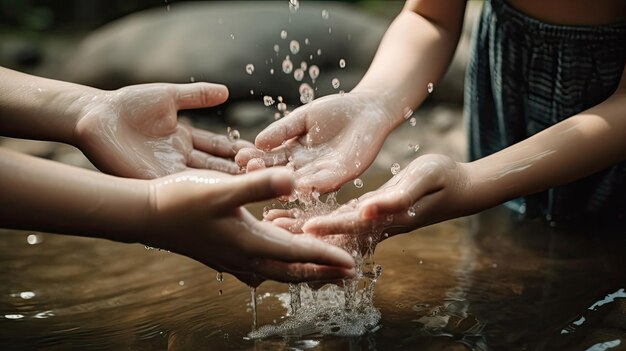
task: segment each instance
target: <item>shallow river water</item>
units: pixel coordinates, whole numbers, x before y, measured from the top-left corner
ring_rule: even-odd
[[[382,316],[378,328],[360,337],[338,337],[314,335],[256,340],[243,339],[251,331],[250,289],[228,274],[218,283],[215,271],[189,259],[171,253],[145,249],[142,245],[119,244],[107,241],[27,232],[3,231],[0,236],[0,349],[180,350],[481,350],[624,350],[626,346],[626,274],[623,238],[589,231],[580,233],[560,232],[540,222],[520,222],[504,208],[496,208],[477,216],[447,222],[388,239],[376,247],[375,261],[383,267],[383,273],[376,286],[374,301]],[[279,322],[287,314],[276,296],[287,292],[287,285],[267,282],[257,288],[258,326]],[[353,187],[339,193],[347,199],[355,195]],[[258,214],[262,211],[263,203],[251,207]]]

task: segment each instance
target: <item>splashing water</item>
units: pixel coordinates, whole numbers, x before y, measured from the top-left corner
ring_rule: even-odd
[[[286,56],[285,60],[282,63],[282,69],[285,74],[289,74],[292,72],[293,68],[293,64],[289,56]]]
[[[274,99],[270,96],[265,96],[264,95],[263,100],[265,106],[270,106],[274,104],[275,103]]]
[[[273,48],[276,53],[277,54],[278,54],[280,50],[280,46],[277,44],[275,44]]]
[[[396,162],[391,165],[390,170],[392,174],[393,175],[394,175],[398,174],[401,168],[400,164]]]
[[[294,71],[294,79],[297,81],[302,81],[303,77],[304,79],[304,74],[305,74],[303,69],[301,68],[299,68]]]
[[[408,144],[408,149],[414,151],[412,152],[416,152],[420,149],[420,145],[418,144]]]
[[[309,75],[313,82],[318,78],[320,71],[319,72],[319,67],[316,65],[311,65],[308,71]]]
[[[247,64],[245,68],[245,69],[247,73],[247,74],[252,75],[254,71],[254,69],[255,69],[253,64]]]
[[[286,30],[282,30],[280,34],[281,39],[286,39],[288,34]]]
[[[331,82],[332,85],[334,89],[335,89],[339,88],[340,84],[340,82],[338,78],[333,78]]]
[[[327,20],[329,17],[329,11],[327,9],[323,9],[321,13],[322,18],[325,20]]]
[[[291,13],[295,13],[299,8],[299,0],[289,0],[289,8]]]
[[[303,71],[307,71],[308,67],[308,65],[306,61],[302,61],[301,60],[300,67]]]
[[[289,45],[291,53],[295,55],[296,54],[300,51],[300,45],[298,41],[294,40],[292,40]]]
[[[414,126],[416,126],[417,122],[415,117],[411,117],[409,120],[409,125],[413,127]]]
[[[407,213],[410,217],[414,217],[416,214],[416,210],[414,206],[410,206],[407,211]]]
[[[234,141],[240,139],[240,132],[236,129],[230,128],[232,127],[227,127],[227,135],[229,140]]]
[[[358,188],[362,188],[363,186],[363,182],[360,178],[356,178],[354,181],[354,186]]]
[[[434,90],[434,85],[431,81],[429,84],[428,82],[427,89],[428,93],[431,94]]]
[[[304,83],[300,85],[299,89],[300,97],[300,101],[304,104],[306,104],[310,102],[314,99],[314,91],[312,87],[306,83]]]

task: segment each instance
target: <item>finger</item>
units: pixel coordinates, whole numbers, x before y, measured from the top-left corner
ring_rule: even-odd
[[[193,144],[194,148],[217,156],[234,158],[237,153],[240,149],[248,147],[253,148],[254,146],[249,142],[241,139],[235,140],[230,140],[227,136],[213,133],[208,131],[196,128],[192,128],[191,131]]]
[[[415,201],[409,193],[409,191],[403,191],[393,190],[393,191],[382,193],[365,200],[361,203],[360,216],[364,219],[372,219],[380,216],[397,213],[403,211],[407,211],[410,207],[414,205]],[[419,192],[415,194],[417,200],[421,195]]]
[[[307,282],[311,281],[320,282],[328,282],[353,278],[356,274],[354,268],[348,268],[327,266],[308,263],[288,263],[268,260],[260,263],[255,270],[256,274],[265,278],[287,283],[288,282]]]
[[[246,167],[246,172],[254,172],[254,171],[267,168],[264,163],[263,160],[257,158],[249,161]]]
[[[273,209],[266,212],[268,213],[264,215],[264,220],[268,221],[272,221],[278,218],[293,218],[292,212],[290,210],[282,209]]]
[[[288,218],[278,218],[274,220],[273,219],[272,224],[276,226],[284,229],[294,234],[299,234],[303,233],[302,228],[302,226],[304,222],[302,219]]]
[[[341,187],[343,183],[343,176],[334,172],[333,170],[323,169],[319,170],[312,174],[307,174],[307,168],[302,168],[296,172],[295,190],[307,193],[315,190],[321,193],[326,193],[334,191]]]
[[[275,150],[266,152],[256,149],[248,148],[244,148],[237,153],[235,160],[241,167],[246,166],[250,160],[254,159],[258,159],[263,161],[265,167],[269,167],[286,165],[289,161],[289,153],[286,148],[282,148]]]
[[[276,168],[259,171],[248,174],[237,175],[225,179],[221,184],[216,201],[220,201],[223,205],[229,208],[233,208],[241,206],[247,203],[275,198],[282,195],[286,195],[291,193],[293,186],[293,173],[285,169]]]
[[[207,169],[214,170],[226,173],[237,174],[240,168],[232,161],[218,157],[215,157],[203,152],[196,150],[192,150],[190,157],[187,163],[189,167],[200,169]]]
[[[173,85],[175,89],[175,102],[178,109],[189,109],[209,107],[221,104],[227,100],[228,96],[228,89],[225,85],[202,82],[197,83],[181,84]]]
[[[290,139],[306,134],[306,113],[296,110],[288,116],[273,123],[266,128],[266,129],[259,133],[255,140],[255,145],[260,149],[267,151],[271,150],[279,146],[284,142]]]
[[[358,211],[349,211],[351,212],[339,213],[334,213],[330,215],[315,217],[306,222],[302,227],[303,232],[318,235],[352,234],[360,234],[370,232],[374,222],[360,218]]]
[[[355,263],[351,255],[339,248],[308,235],[294,235],[267,222],[261,222],[257,224],[265,230],[264,242],[246,243],[255,246],[250,249],[256,256],[286,262],[314,263],[322,265],[335,266],[347,268],[353,268]]]

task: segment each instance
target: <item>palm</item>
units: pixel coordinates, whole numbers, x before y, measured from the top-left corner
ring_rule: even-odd
[[[295,169],[297,178],[295,186],[297,190],[327,192],[335,190],[344,183],[360,175],[373,161],[391,127],[388,113],[372,94],[352,94],[334,95],[316,100],[310,104],[296,109],[286,118],[275,123],[259,134],[256,141],[257,147],[266,150],[244,149],[238,154],[236,160],[240,166],[248,165],[248,169],[280,165],[290,165]],[[259,159],[264,162],[249,163],[252,159]]]
[[[213,85],[194,87],[190,83],[187,87],[165,84],[148,84],[136,86],[132,86],[108,93],[89,103],[77,125],[77,130],[83,151],[98,168],[108,173],[127,177],[146,178],[154,178],[182,171],[190,168],[204,168],[236,173],[238,169],[231,160],[239,149],[250,144],[242,141],[230,141],[225,137],[191,127],[182,123],[177,120],[177,109],[211,106],[223,102],[227,94],[225,90]]]

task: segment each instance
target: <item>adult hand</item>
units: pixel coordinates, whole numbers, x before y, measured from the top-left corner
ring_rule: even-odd
[[[295,189],[302,192],[310,192],[314,190],[323,193],[335,190],[344,183],[358,176],[368,168],[376,156],[389,132],[394,128],[394,122],[390,112],[379,95],[372,92],[354,92],[341,95],[337,94],[321,98],[295,110],[286,117],[272,124],[258,135],[255,142],[258,149],[241,149],[234,160],[241,166],[247,166],[248,170],[279,165],[289,165],[295,170],[296,176]]]
[[[287,282],[316,281],[333,281],[354,275],[354,261],[350,255],[339,248],[321,241],[309,235],[294,235],[269,223],[259,221],[241,206],[246,203],[272,198],[290,193],[292,189],[292,173],[282,169],[269,169],[249,174],[233,176],[218,172],[206,171],[195,171],[185,172],[151,181],[151,203],[152,213],[148,221],[149,231],[139,240],[148,245],[170,250],[193,258],[217,270],[232,273],[247,284],[257,285],[265,279]]]
[[[126,177],[151,179],[193,168],[217,170],[234,174],[238,172],[238,167],[232,160],[239,149],[252,146],[250,142],[239,140],[231,140],[223,135],[217,135],[182,123],[177,120],[177,111],[181,109],[203,108],[218,105],[228,98],[228,89],[222,85],[206,83],[176,84],[155,83],[130,86],[113,91],[97,91],[81,97],[84,106],[75,126],[76,144],[99,169],[110,174]]]
[[[482,201],[473,196],[472,172],[467,164],[456,162],[447,156],[434,154],[419,157],[378,189],[363,195],[358,201],[354,201],[342,207],[329,215],[312,218],[302,226],[303,232],[321,235],[326,235],[339,233],[361,235],[369,235],[386,232],[390,235],[407,232],[414,229],[449,219],[474,213],[483,209]]]

